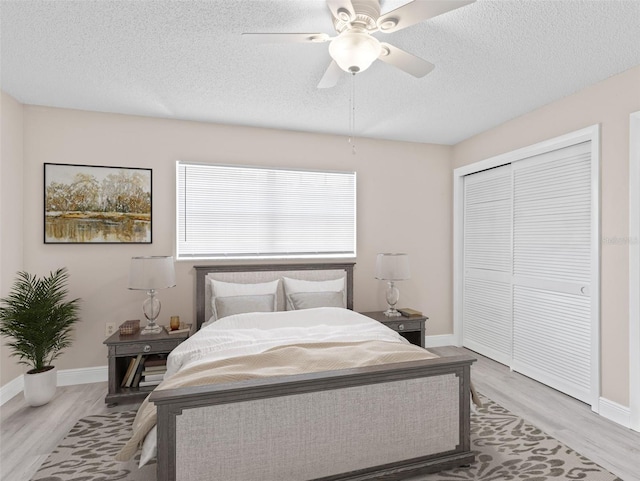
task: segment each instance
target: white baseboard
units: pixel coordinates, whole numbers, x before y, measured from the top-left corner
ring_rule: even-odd
[[[599,414],[609,420],[628,428],[631,426],[631,421],[630,408],[621,405],[613,401],[601,397],[599,400]]]
[[[100,382],[106,382],[108,378],[108,371],[107,366],[99,366],[97,367],[61,370],[57,374],[57,386],[65,386],[82,384]],[[0,388],[0,406],[4,404],[15,396],[23,391],[24,385],[23,376],[21,375]]]
[[[456,337],[452,334],[448,334],[446,335],[437,335],[425,336],[425,348],[436,347],[451,346],[455,346],[457,345],[456,341]]]
[[[107,366],[75,369],[61,370],[57,372],[57,386],[63,386],[100,382],[106,382],[108,379],[108,373]]]
[[[24,385],[23,377],[24,376],[20,375],[0,388],[0,406],[7,402],[15,396],[23,391]]]

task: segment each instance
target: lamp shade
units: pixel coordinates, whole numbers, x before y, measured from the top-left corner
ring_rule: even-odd
[[[343,32],[329,44],[329,52],[331,56],[342,70],[351,73],[357,73],[366,70],[380,55],[382,48],[379,41],[364,31],[356,29],[351,29]]]
[[[132,257],[130,266],[129,281],[129,289],[138,290],[155,290],[173,287],[176,285],[175,278],[174,260],[172,256],[150,256],[146,257]]]
[[[376,266],[376,271],[375,275],[376,279],[385,280],[405,280],[410,278],[409,258],[408,254],[398,253],[400,254],[390,253],[382,253],[377,255]]]

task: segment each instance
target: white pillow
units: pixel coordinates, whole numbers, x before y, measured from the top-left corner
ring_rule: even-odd
[[[267,294],[265,295],[245,295],[241,296],[215,297],[215,303],[218,319],[232,315],[253,312],[274,312],[274,294]]]
[[[307,292],[341,292],[343,297],[343,304],[341,307],[346,307],[345,277],[337,279],[324,281],[310,281],[283,277],[286,301],[286,310],[294,310],[294,306],[289,297],[292,293]]]
[[[296,293],[291,293],[288,297],[292,304],[294,309],[297,310],[324,307],[334,307],[343,308],[343,297],[342,292],[298,292]]]
[[[279,279],[270,282],[249,284],[239,283],[230,283],[211,279],[211,290],[212,288],[211,305],[212,313],[214,318],[218,319],[215,300],[218,297],[248,296],[253,295],[262,295],[273,294],[273,311],[277,310],[276,302]]]

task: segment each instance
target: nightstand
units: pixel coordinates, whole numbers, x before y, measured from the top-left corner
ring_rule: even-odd
[[[407,317],[403,316],[395,317],[388,317],[381,311],[376,311],[374,312],[362,312],[362,314],[382,323],[391,329],[397,332],[404,337],[410,342],[421,347],[425,348],[425,322],[429,318],[425,316],[415,317]]]
[[[121,387],[122,381],[128,369],[131,359],[135,359],[139,353],[143,356],[154,354],[167,355],[182,342],[188,338],[189,333],[169,334],[164,330],[160,333],[156,334],[141,335],[140,333],[122,336],[117,332],[104,341],[108,348],[108,393],[104,401],[109,404],[141,402],[156,386],[136,387]]]

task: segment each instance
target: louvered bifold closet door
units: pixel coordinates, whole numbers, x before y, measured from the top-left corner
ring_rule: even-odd
[[[512,257],[512,193],[511,166],[507,165],[465,177],[464,183],[464,270],[462,315],[463,319],[463,345],[475,351],[505,364],[509,364],[511,357],[512,329],[511,277]]]
[[[513,369],[581,400],[591,403],[591,260],[591,172],[590,143],[586,142],[513,163],[514,200],[513,233]]]

